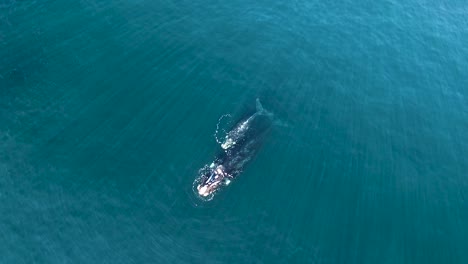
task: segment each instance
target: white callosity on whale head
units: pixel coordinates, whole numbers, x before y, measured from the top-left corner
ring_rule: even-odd
[[[209,187],[205,186],[200,187],[200,184],[197,189],[198,189],[199,195],[203,196],[207,196],[209,195],[208,188]]]

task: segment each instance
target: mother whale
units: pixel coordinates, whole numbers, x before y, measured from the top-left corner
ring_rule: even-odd
[[[256,101],[256,112],[246,118],[241,120],[227,133],[225,138],[221,145],[223,150],[218,154],[210,165],[206,165],[199,171],[199,175],[195,181],[198,193],[202,197],[210,197],[221,187],[227,185],[242,172],[246,164],[255,156],[259,149],[264,136],[269,130],[272,124],[271,115],[262,106],[258,98]]]

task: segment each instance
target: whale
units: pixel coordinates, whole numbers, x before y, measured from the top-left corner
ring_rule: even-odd
[[[211,163],[206,165],[199,170],[198,176],[195,181],[195,184],[198,195],[203,198],[212,198],[215,193],[223,187],[228,185],[243,172],[247,164],[255,157],[262,145],[266,135],[270,131],[272,124],[272,115],[263,108],[258,98],[256,101],[256,111],[238,122],[231,128],[220,145],[221,148],[215,156]]]
[[[252,122],[258,116],[267,114],[262,105],[259,99],[257,97],[256,102],[256,112],[247,118],[238,122],[226,135],[224,140],[221,144],[221,147],[226,150],[231,148],[238,144],[242,143],[245,138],[245,134],[248,132]]]

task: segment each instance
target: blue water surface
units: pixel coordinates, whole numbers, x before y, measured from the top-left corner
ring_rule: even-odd
[[[0,263],[411,263],[468,263],[468,5],[463,1],[392,0],[388,1],[280,1],[212,0],[202,1],[144,0],[92,1],[36,1],[0,0]],[[219,117],[231,113],[233,121],[253,110],[258,97],[266,108],[275,114],[275,126],[243,174],[210,202],[201,202],[194,194],[191,187],[199,168],[210,162],[220,149],[213,136]]]

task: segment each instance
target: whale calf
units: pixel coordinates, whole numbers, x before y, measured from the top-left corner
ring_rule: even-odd
[[[256,154],[260,148],[266,133],[270,130],[272,123],[271,113],[265,111],[258,98],[256,101],[256,111],[248,117],[237,122],[226,135],[223,141],[220,145],[221,149],[210,165],[206,165],[199,171],[199,175],[195,181],[198,194],[202,197],[210,197],[223,186],[229,185],[233,179],[237,177],[243,170],[248,163]]]
[[[245,135],[245,134],[249,129],[254,119],[259,115],[263,115],[267,113],[264,109],[259,100],[258,98],[256,101],[256,111],[255,113],[244,120],[242,120],[235,125],[232,130],[227,133],[225,137],[224,141],[221,145],[222,148],[226,150],[232,147],[237,144],[238,144],[238,142],[244,139]]]

